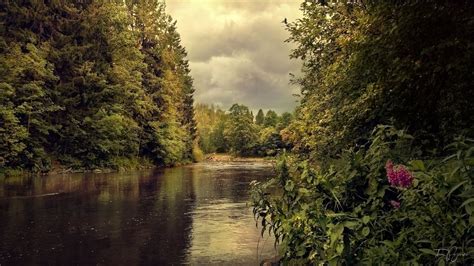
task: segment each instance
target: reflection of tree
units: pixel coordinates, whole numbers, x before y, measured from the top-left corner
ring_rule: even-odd
[[[249,184],[252,180],[266,178],[271,176],[271,168],[252,168],[247,165],[231,164],[227,163],[223,165],[215,164],[196,166],[192,168],[194,179],[194,190],[196,194],[196,200],[198,204],[209,202],[209,200],[218,199],[228,199],[234,202],[240,202],[248,200],[248,192]]]
[[[193,252],[192,241],[208,241],[202,238],[226,239],[228,248],[232,249],[231,244],[238,244],[242,239],[231,238],[231,235],[259,237],[253,219],[241,218],[246,215],[243,202],[247,199],[248,184],[250,180],[268,176],[268,172],[261,169],[245,170],[238,166],[226,166],[198,164],[191,167],[181,167],[147,172],[124,174],[119,173],[111,174],[64,175],[35,178],[24,178],[4,180],[0,184],[6,196],[12,196],[16,198],[0,199],[0,264],[121,264],[180,264],[189,260],[189,254]],[[56,192],[65,192],[58,195],[39,197],[31,197]],[[209,247],[218,248],[222,242],[214,241]],[[205,235],[205,231],[216,235]],[[195,234],[196,240],[191,238]]]
[[[82,264],[106,263],[111,264],[130,264],[170,262],[179,263],[179,258],[183,258],[186,248],[189,244],[189,232],[192,218],[187,214],[192,206],[192,178],[184,178],[190,171],[175,169],[148,173],[88,175],[68,175],[37,178],[25,178],[14,180],[0,185],[14,196],[22,196],[0,201],[0,233],[2,237],[0,244],[0,264],[28,264],[32,263],[53,264],[68,264],[72,262]],[[64,194],[47,197],[23,197],[30,195],[41,195],[54,192],[64,192]],[[173,247],[168,250],[162,247]]]
[[[140,247],[140,264],[157,265],[180,264],[185,257],[185,253],[190,244],[192,227],[192,216],[188,214],[194,209],[194,197],[192,172],[190,168],[184,167],[176,168],[164,169],[162,173],[156,175],[158,185],[157,194],[152,200],[139,204],[143,209],[142,217],[152,214],[147,240],[142,243]],[[141,197],[141,200],[146,201],[146,198]]]

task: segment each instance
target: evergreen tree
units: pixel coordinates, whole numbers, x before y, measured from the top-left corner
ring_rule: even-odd
[[[6,1],[0,2],[0,86],[1,90],[0,123],[0,167],[19,167],[35,170],[48,170],[53,158],[66,165],[79,168],[118,167],[117,163],[146,156],[159,164],[172,164],[191,159],[196,130],[193,105],[193,84],[186,58],[186,51],[181,45],[175,22],[165,11],[165,4],[160,1],[86,1],[58,2],[25,0],[20,2]]]
[[[165,164],[191,159],[191,152],[196,134],[196,126],[194,118],[192,77],[190,77],[186,51],[180,44],[180,37],[176,30],[176,23],[170,16],[165,13],[165,3],[158,1],[131,1],[128,5],[129,12],[134,18],[133,26],[134,30],[140,37],[139,42],[142,52],[145,56],[145,62],[147,66],[143,73],[143,86],[152,99],[155,108],[150,117],[143,126],[145,130],[144,135],[145,142],[141,149],[142,154],[151,158],[158,163]]]
[[[41,42],[42,36],[33,32],[41,27],[41,21],[34,21],[36,11],[40,19],[43,15],[44,7],[40,4],[20,5],[14,2],[7,1],[0,4],[0,20],[4,22],[0,24],[0,72],[1,100],[0,111],[1,115],[0,126],[0,132],[3,132],[0,146],[2,151],[0,155],[5,166],[10,167],[21,167],[36,170],[47,170],[50,165],[50,160],[47,155],[48,148],[48,135],[57,130],[57,126],[53,124],[50,117],[62,107],[53,102],[57,95],[53,87],[57,81],[52,64],[46,60],[51,48],[49,42]]]
[[[278,115],[272,110],[268,110],[265,116],[264,121],[264,126],[267,127],[276,127],[276,126],[278,122]]]
[[[255,123],[260,126],[262,126],[264,123],[265,116],[261,108],[258,112],[255,119]]]

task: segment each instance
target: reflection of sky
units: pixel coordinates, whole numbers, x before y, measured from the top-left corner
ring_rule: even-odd
[[[261,260],[275,256],[276,252],[273,247],[273,238],[266,237],[261,239],[260,232],[252,216],[251,209],[248,205],[248,189],[250,180],[264,178],[271,174],[271,165],[266,164],[224,163],[216,162],[208,164],[194,166],[193,182],[195,194],[195,208],[188,214],[192,216],[193,223],[192,228],[192,240],[189,251],[189,256],[187,261],[191,264],[221,264],[231,261],[235,263],[250,263],[258,265]]]
[[[295,74],[299,69],[299,62],[289,59],[289,55],[292,45],[284,42],[289,36],[282,22],[286,17],[288,21],[293,21],[300,16],[299,6],[302,1],[294,0],[166,0],[168,12],[177,20],[178,31],[181,35],[183,44],[186,48],[189,54],[190,65],[196,88],[195,97],[196,101],[200,103],[218,104],[228,109],[231,104],[238,102],[249,106],[253,110],[260,108],[280,111],[290,111],[295,105],[295,99],[291,94],[298,93],[298,89],[288,84],[290,72]]]
[[[267,259],[274,256],[276,252],[273,248],[273,238],[266,235],[262,238],[251,215],[251,210],[246,203],[233,203],[227,200],[210,201],[208,204],[197,206],[195,211],[192,213],[193,219],[193,236],[192,243],[189,250],[190,254],[188,261],[191,264],[206,264],[210,263],[217,264],[231,261],[234,263],[248,263],[253,261],[253,264],[258,265],[263,259]]]
[[[261,233],[255,226],[251,211],[247,205],[250,180],[266,178],[272,175],[271,167],[259,165],[206,163],[189,166],[131,173],[61,175],[35,178],[27,177],[0,180],[0,258],[0,265],[21,264],[118,264],[135,265],[139,264],[166,265],[187,262],[193,263],[228,262],[247,264],[257,264],[257,247]],[[271,257],[275,254],[273,247],[273,239],[267,239],[264,250],[260,239],[260,259]]]

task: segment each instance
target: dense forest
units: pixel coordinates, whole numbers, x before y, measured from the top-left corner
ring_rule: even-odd
[[[98,0],[66,1],[4,0],[0,2],[0,176],[17,174],[22,171],[39,173],[82,171],[108,168],[116,170],[154,166],[172,166],[198,160],[206,153],[231,153],[238,156],[278,157],[277,175],[269,180],[250,183],[253,213],[263,233],[273,234],[283,262],[292,265],[417,265],[474,264],[474,1],[403,0],[399,1],[350,0],[301,0],[302,17],[294,21],[282,20],[293,48],[289,57],[302,62],[301,72],[292,76],[291,82],[301,88],[295,112],[278,114],[272,110],[254,112],[245,105],[235,103],[227,110],[211,105],[193,103],[194,90],[186,49],[182,46],[176,23],[161,0]],[[169,180],[174,192],[184,183],[189,191],[169,198],[173,207],[176,202],[197,209],[194,180],[180,168]],[[14,193],[9,198],[17,206],[46,206],[49,223],[55,200],[47,196],[60,196],[64,192],[28,195]],[[136,184],[137,202],[157,204],[159,186]],[[229,206],[228,198],[208,197],[211,186],[222,196],[227,180],[206,184],[205,207],[223,202]],[[5,200],[9,216],[16,217],[19,209],[29,216],[29,207],[9,208],[11,201]],[[195,210],[170,216],[196,219]],[[95,211],[88,194],[85,207],[77,212]],[[135,216],[116,224],[139,226]],[[233,185],[248,185],[237,177]],[[33,228],[34,217],[23,221]],[[154,181],[166,182],[166,178],[153,176]],[[241,215],[226,215],[235,222]],[[102,203],[113,203],[105,195]],[[156,234],[166,234],[166,228]]]
[[[255,117],[247,106],[239,104],[234,104],[227,112],[217,107],[204,104],[197,104],[195,107],[199,145],[201,150],[206,153],[231,153],[241,156],[275,156],[291,148],[286,140],[286,129],[289,125],[293,115],[285,111],[280,117],[274,110],[269,110],[265,113],[260,109]]]
[[[361,264],[374,265],[434,264],[441,265],[452,263],[470,265],[474,262],[474,103],[474,6],[472,1],[323,1],[305,0],[301,6],[303,17],[293,22],[285,23],[290,35],[288,41],[296,45],[290,56],[303,61],[302,74],[294,78],[293,82],[301,87],[301,101],[286,132],[289,142],[293,146],[292,153],[280,159],[278,176],[265,183],[254,182],[253,193],[254,213],[264,229],[275,235],[284,260],[298,264],[345,265]]]
[[[193,84],[184,47],[180,43],[180,37],[176,29],[176,23],[165,11],[165,4],[161,1],[132,0],[128,1],[0,1],[0,169],[23,169],[46,172],[56,165],[78,169],[135,167],[142,164],[171,165],[193,160],[192,151],[196,134],[196,127],[193,115]]]

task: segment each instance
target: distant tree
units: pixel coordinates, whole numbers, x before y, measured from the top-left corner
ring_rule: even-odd
[[[282,138],[279,132],[276,128],[272,127],[268,127],[261,129],[259,133],[259,144],[258,151],[259,155],[264,156],[274,156],[278,154],[284,147],[284,142],[283,144]]]
[[[260,126],[262,126],[264,123],[265,116],[261,108],[258,112],[255,119],[255,123]]]
[[[265,116],[264,122],[264,126],[267,127],[275,127],[277,125],[278,121],[278,115],[272,110],[268,110]]]
[[[227,116],[222,116],[213,129],[210,135],[210,140],[213,150],[213,151],[222,153],[224,152],[228,152],[229,150],[229,146],[225,138],[225,132],[226,126]]]
[[[227,152],[228,150],[224,137],[225,123],[227,116],[224,111],[217,107],[211,106],[204,104],[197,104],[195,107],[199,144],[201,148],[205,153],[220,152]]]
[[[232,151],[233,151],[241,155],[250,155],[254,152],[252,150],[255,146],[257,139],[257,130],[253,122],[253,118],[249,109],[245,105],[234,104],[229,110],[229,115],[224,134],[226,140]]]
[[[279,120],[278,126],[276,126],[280,129],[282,129],[288,127],[290,125],[292,118],[292,114],[288,112],[284,112],[281,116]]]

